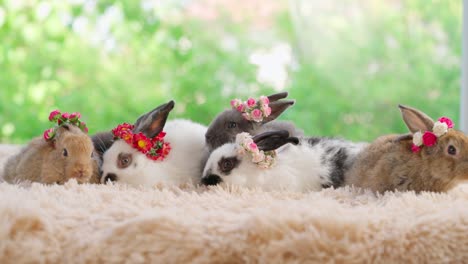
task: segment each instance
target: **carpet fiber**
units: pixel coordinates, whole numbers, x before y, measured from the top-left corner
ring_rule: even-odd
[[[403,193],[388,193],[378,196],[369,192],[349,188],[331,189],[311,193],[267,192],[237,188],[207,188],[188,186],[156,186],[152,188],[136,188],[119,185],[79,185],[74,181],[61,186],[47,186],[36,184],[22,186],[0,183],[0,263],[149,263],[266,263],[303,262],[368,263],[461,263],[468,261],[468,186],[461,186],[446,194],[424,193],[417,195],[411,192]],[[0,150],[0,167],[7,154],[16,147],[2,146]]]

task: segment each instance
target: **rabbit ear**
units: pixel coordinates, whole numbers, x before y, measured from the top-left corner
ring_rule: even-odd
[[[261,150],[265,151],[269,151],[277,149],[282,146],[288,143],[292,143],[292,144],[296,145],[299,143],[299,139],[296,137],[289,137],[289,132],[285,130],[280,130],[276,131],[270,131],[259,134],[253,137],[253,141],[257,144],[257,147]]]
[[[293,100],[284,100],[275,102],[269,104],[269,106],[271,109],[271,113],[268,117],[264,118],[262,122],[265,123],[272,121],[279,117],[287,108],[293,105],[294,105],[295,101]]]
[[[409,107],[401,105],[399,105],[400,110],[402,114],[403,119],[405,123],[411,132],[414,133],[418,131],[431,131],[434,125],[434,121],[428,116],[424,113],[414,108]]]
[[[163,129],[170,111],[173,109],[175,104],[173,100],[172,100],[167,103],[159,106],[151,111],[143,115],[138,118],[134,125],[135,127],[133,131],[135,133],[141,132],[148,137],[152,138],[161,132]]]
[[[282,93],[278,93],[267,96],[267,98],[268,98],[270,102],[274,102],[287,97],[288,96],[288,92],[280,92]]]

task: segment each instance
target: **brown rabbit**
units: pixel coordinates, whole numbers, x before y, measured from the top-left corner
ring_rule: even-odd
[[[413,144],[413,134],[417,132],[433,131],[435,122],[424,113],[416,109],[399,105],[403,119],[412,134],[400,135],[389,135],[380,137],[362,151],[351,168],[345,175],[345,185],[353,185],[357,187],[368,188],[374,191],[381,192],[396,190],[403,191],[412,190],[418,192],[424,191],[445,192],[452,188],[462,181],[468,180],[468,137],[460,131],[448,129],[446,133],[439,136],[435,140],[435,144],[431,146],[426,145],[419,148]]]
[[[57,128],[56,135],[53,140],[47,141],[42,137],[38,137],[34,139],[16,155],[11,157],[5,165],[4,180],[10,183],[15,183],[23,181],[29,181],[50,184],[56,183],[60,185],[73,178],[79,183],[99,183],[99,168],[94,149],[93,144],[89,136],[80,130],[80,128],[70,124],[65,124]]]

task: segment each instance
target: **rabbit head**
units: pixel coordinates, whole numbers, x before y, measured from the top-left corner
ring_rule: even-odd
[[[212,152],[209,157],[204,168],[201,182],[205,185],[214,185],[222,183],[225,183],[237,185],[245,185],[245,178],[250,176],[263,169],[258,167],[258,165],[254,163],[249,155],[242,151],[239,151],[239,148],[243,148],[237,143],[226,143]],[[275,150],[288,143],[297,144],[299,143],[299,139],[295,137],[290,137],[288,131],[283,130],[279,131],[269,131],[257,135],[252,138],[253,142],[257,145],[258,149],[265,152]]]
[[[114,181],[124,182],[135,185],[139,185],[144,184],[145,180],[144,178],[148,176],[148,171],[157,176],[164,170],[164,166],[167,166],[166,162],[155,162],[151,160],[144,154],[135,149],[122,139],[116,139],[108,150],[103,155],[102,175],[101,182]],[[170,112],[174,107],[175,103],[172,100],[167,103],[161,105],[149,112],[139,117],[134,124],[132,133],[136,134],[140,132],[148,138],[153,138],[159,134],[163,130]]]
[[[430,173],[433,177],[438,178],[437,182],[444,191],[450,189],[462,180],[468,180],[468,138],[463,132],[453,129],[448,129],[445,134],[437,138],[437,142],[432,146],[424,146],[419,149],[420,154],[416,153],[412,153],[414,158],[421,160],[421,166],[427,166]],[[435,122],[427,115],[421,111],[410,107],[399,105],[405,123],[412,134],[411,136],[402,136],[397,140],[401,140],[404,145],[412,144],[414,133],[428,131],[433,131]]]
[[[453,129],[442,118],[435,122],[427,115],[421,111],[411,107],[399,105],[403,119],[411,133],[403,135],[391,135],[380,137],[361,152],[345,177],[346,184],[366,188],[379,192],[398,190],[402,191],[411,190],[418,192],[423,191],[433,191],[440,192],[447,191],[462,181],[468,180],[468,138],[463,132]],[[442,134],[439,129],[442,125]]]
[[[218,115],[211,123],[205,135],[206,143],[210,151],[226,143],[234,141],[237,134],[242,132],[246,132],[252,134],[256,131],[263,125],[279,117],[288,107],[292,106],[296,102],[293,100],[280,100],[287,97],[288,93],[286,91],[268,96],[269,102],[270,100],[269,106],[271,109],[271,114],[260,122],[256,122],[252,120],[248,120],[243,117],[241,113],[234,109],[225,110]]]
[[[45,172],[50,171],[50,173],[44,173],[43,178],[44,183],[50,182],[63,183],[71,179],[75,179],[80,183],[93,182],[97,180],[98,170],[98,162],[95,156],[96,155],[93,144],[89,136],[82,132],[81,129],[73,125],[66,124],[59,127],[56,132],[56,136],[47,144],[50,144],[52,150],[46,159],[44,167]],[[52,177],[55,179],[48,179],[48,177]],[[63,173],[55,173],[61,171]]]

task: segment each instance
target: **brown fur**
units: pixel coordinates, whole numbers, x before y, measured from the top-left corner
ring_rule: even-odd
[[[462,181],[468,180],[468,137],[460,131],[450,129],[446,134],[438,138],[437,144],[431,147],[423,146],[419,152],[413,153],[411,149],[412,143],[412,136],[389,135],[380,137],[365,149],[361,153],[349,171],[345,174],[345,184],[370,189],[374,191],[381,192],[396,190],[403,191],[412,190],[418,192],[425,191],[444,192],[449,190]],[[434,122],[422,112],[412,108],[400,106],[404,120],[411,132],[431,130]],[[457,149],[457,155],[448,155],[447,150],[450,144]]]
[[[54,140],[47,142],[41,137],[34,138],[31,142],[18,153],[10,158],[5,165],[4,180],[11,183],[15,183],[23,181],[29,181],[50,184],[56,183],[62,184],[70,179],[74,178],[80,183],[99,183],[99,171],[98,162],[94,154],[94,148],[91,139],[78,128],[70,125],[60,127]],[[66,147],[68,155],[65,157],[62,152]]]

